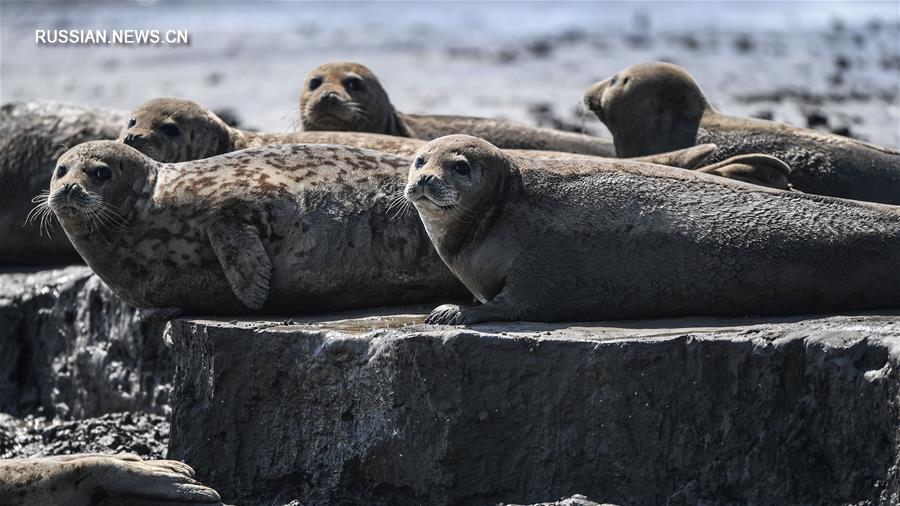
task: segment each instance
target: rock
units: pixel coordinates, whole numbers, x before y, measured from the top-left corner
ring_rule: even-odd
[[[583,495],[577,494],[567,498],[563,498],[558,501],[537,503],[525,506],[616,506],[608,503],[598,503]],[[524,506],[522,505],[506,504],[505,506]]]
[[[134,453],[146,459],[157,459],[164,458],[168,442],[169,422],[164,416],[142,413],[112,413],[93,418],[70,421],[29,416],[22,419],[0,414],[0,459],[50,456],[80,453]]]
[[[50,102],[4,103],[0,109],[0,236],[4,237],[0,245],[0,265],[15,266],[37,266],[64,265],[82,262],[58,224],[50,236],[41,233],[38,224],[23,225],[29,212],[35,205],[31,199],[48,187],[57,160],[62,153],[78,144],[92,140],[116,138],[120,130],[126,126],[128,112]]]
[[[162,339],[162,324],[140,324],[134,309],[119,300],[87,267],[74,266],[57,270],[0,273],[0,411],[20,416],[35,414],[66,419],[94,417],[107,413],[136,410],[148,413],[167,414],[173,366],[171,355]]]
[[[176,366],[169,458],[183,459],[198,471],[199,480],[217,489],[225,500],[242,504],[282,504],[295,500],[303,504],[462,504],[535,503],[576,493],[616,503],[696,504],[702,502],[808,504],[900,501],[900,377],[900,312],[851,316],[750,319],[693,318],[577,325],[519,323],[478,325],[467,328],[421,326],[424,307],[278,321],[177,320],[169,326]]]

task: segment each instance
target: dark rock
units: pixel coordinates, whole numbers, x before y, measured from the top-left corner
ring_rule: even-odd
[[[56,103],[29,102],[4,104],[0,109],[0,236],[4,237],[0,245],[0,264],[9,266],[64,265],[82,262],[59,226],[51,236],[41,235],[38,225],[23,226],[29,212],[35,205],[31,199],[48,188],[53,169],[60,155],[75,145],[92,140],[115,139],[126,124],[128,116],[126,112]]]
[[[759,503],[763,504],[882,503],[900,501],[900,314],[770,319],[685,319],[619,322],[578,326],[520,323],[475,325],[471,328],[421,326],[422,316],[408,316],[417,310],[385,310],[386,317],[359,318],[363,312],[283,322],[178,320],[169,329],[177,362],[169,458],[184,459],[198,471],[199,479],[217,489],[226,500],[243,504],[274,504],[296,500],[304,504],[461,504],[534,503],[575,493],[627,504]]]
[[[86,267],[77,266],[56,270],[0,274],[0,411],[17,415],[42,414],[49,417],[80,418],[99,416],[106,413],[137,410],[152,413],[167,414],[173,366],[170,353],[162,339],[162,325],[139,323],[134,309],[122,302]]]
[[[828,126],[828,117],[820,112],[811,112],[806,115],[806,120],[808,128],[813,128],[819,126]]]
[[[37,457],[83,453],[133,453],[145,458],[164,459],[168,443],[169,423],[164,416],[142,413],[116,413],[73,421],[49,420],[43,417],[29,416],[23,419],[17,419],[8,415],[0,414],[0,459]]]

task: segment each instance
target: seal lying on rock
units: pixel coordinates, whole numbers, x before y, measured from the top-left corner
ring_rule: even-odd
[[[429,315],[430,323],[465,324],[491,320],[573,321],[699,315],[785,314],[899,307],[900,299],[900,208],[768,189],[690,172],[634,163],[612,162],[590,174],[564,175],[525,165],[541,165],[541,161],[515,160],[487,142],[468,136],[448,136],[425,145],[409,171],[405,197],[413,202],[441,258],[482,304],[474,307],[440,306]]]
[[[144,103],[135,110],[119,140],[158,161],[167,162],[182,162],[206,158],[237,150],[265,145],[303,143],[336,144],[369,149],[402,156],[412,156],[425,144],[424,140],[360,132],[321,131],[282,133],[261,133],[244,131],[228,126],[210,110],[192,101],[174,98],[157,98]],[[715,151],[715,145],[708,144],[675,151],[634,158],[630,160],[696,170],[772,187],[787,189],[787,176],[791,170],[782,161],[762,155],[747,155],[698,169],[701,163]],[[598,157],[565,152],[507,149],[507,153],[520,157],[540,159],[590,159]]]
[[[462,133],[481,137],[502,148],[562,151],[609,157],[616,155],[611,141],[603,138],[543,128],[537,128],[507,121],[474,117],[406,114],[395,110],[376,76],[366,66],[348,62],[334,62],[321,65],[307,75],[300,94],[300,118],[304,131],[352,131],[378,133],[429,140],[445,135]]]
[[[720,113],[711,106],[699,86],[686,70],[668,63],[646,63],[632,66],[588,89],[583,101],[612,132],[618,157],[641,156],[684,148],[700,143],[715,143],[719,148],[710,160],[717,161],[740,154],[763,153],[774,156],[786,162],[792,169],[789,179],[793,187],[804,192],[900,205],[900,152],[844,137],[762,120],[732,117]]]
[[[158,161],[165,162],[181,162],[201,159],[247,148],[277,144],[337,144],[379,151],[392,154],[411,157],[425,144],[424,140],[373,133],[337,131],[314,131],[275,133],[263,133],[241,130],[229,126],[214,113],[196,102],[177,98],[156,98],[143,103],[133,111],[126,127],[118,139]],[[716,149],[714,145],[705,145],[668,153],[663,153],[639,158],[643,161],[693,170]],[[510,149],[509,153],[519,156],[543,159],[562,159],[588,157],[592,156],[566,152]]]
[[[0,265],[32,266],[37,265],[63,265],[81,261],[62,232],[50,236],[46,230],[42,235],[39,225],[23,227],[28,211],[35,205],[31,201],[32,197],[46,187],[47,175],[51,173],[56,161],[65,150],[85,141],[116,138],[127,116],[119,111],[45,102],[6,103],[0,109],[0,234],[4,238],[0,243]]]
[[[133,455],[78,454],[44,458],[0,460],[0,504],[11,506],[56,505],[77,506],[100,505],[151,505],[222,504],[216,491],[204,486],[195,480],[193,468],[181,462],[166,460],[142,461],[140,457]]]
[[[126,145],[108,140],[78,145],[62,156],[52,177],[48,206],[56,215],[72,243],[91,268],[120,298],[140,309],[142,318],[163,319],[186,312],[210,314],[247,314],[250,310],[283,313],[403,304],[464,295],[464,289],[440,261],[416,217],[402,212],[402,177],[410,159],[371,151],[328,145],[276,145],[240,151],[198,161],[175,164],[160,164]]]

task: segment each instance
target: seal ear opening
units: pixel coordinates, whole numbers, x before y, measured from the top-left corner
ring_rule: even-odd
[[[789,178],[791,171],[791,167],[778,158],[761,154],[749,154],[732,157],[712,165],[697,169],[697,171],[768,187],[786,190],[790,189]]]

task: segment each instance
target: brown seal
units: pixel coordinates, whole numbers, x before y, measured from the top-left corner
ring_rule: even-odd
[[[76,454],[53,457],[0,460],[0,504],[7,506],[62,505],[71,506],[110,505],[186,505],[190,504],[221,505],[221,500],[216,491],[204,486],[194,479],[194,472],[191,467],[181,462],[169,460],[155,460],[143,461],[137,455]]]
[[[85,141],[116,138],[127,116],[125,112],[50,102],[5,103],[0,109],[0,234],[4,238],[0,243],[0,265],[32,266],[37,265],[65,265],[81,261],[64,234],[57,229],[54,234],[46,221],[42,229],[39,216],[34,216],[36,224],[24,226],[29,210],[33,208],[32,198],[46,187],[47,177],[52,171],[59,156],[69,148]]]
[[[425,145],[409,170],[405,197],[413,202],[432,241],[443,260],[482,304],[468,308],[450,304],[434,309],[428,320],[433,323],[464,324],[493,320],[576,321],[696,315],[788,314],[898,307],[900,299],[900,208],[764,188],[697,173],[626,161],[612,161],[588,174],[566,174],[539,169],[543,161],[514,159],[480,139],[464,136],[448,136]]]
[[[206,158],[238,150],[272,144],[336,144],[374,150],[397,155],[412,157],[426,142],[422,140],[375,133],[335,131],[313,131],[278,133],[264,133],[242,130],[229,126],[214,113],[196,102],[177,98],[156,98],[143,103],[133,111],[126,127],[118,139],[154,159],[163,162],[182,162]],[[715,145],[705,145],[667,153],[656,154],[639,158],[647,162],[689,169],[694,169],[715,150]],[[588,158],[593,156],[567,152],[509,149],[509,153],[517,156],[542,159],[557,159]]]
[[[791,166],[789,181],[794,188],[811,193],[900,205],[900,152],[838,135],[823,133],[769,121],[728,116],[717,111],[711,106],[697,83],[685,69],[666,63],[646,63],[632,66],[589,88],[583,101],[612,132],[618,155],[622,157],[640,156],[688,147],[700,143],[715,143],[719,148],[709,161],[716,162],[733,156],[754,153],[762,153],[774,156]]]
[[[616,155],[612,143],[607,139],[543,128],[537,128],[512,122],[493,119],[461,116],[427,115],[408,114],[397,111],[393,106],[380,82],[373,72],[361,64],[346,62],[334,62],[321,65],[307,75],[300,94],[300,118],[304,131],[334,130],[378,133],[429,140],[446,135],[463,133],[483,138],[502,148],[511,149],[531,149],[569,152],[611,157]]]
[[[54,212],[72,243],[90,267],[118,297],[141,310],[141,317],[163,319],[187,312],[209,314],[246,314],[252,311],[286,314],[422,302],[466,293],[443,265],[414,214],[402,212],[402,186],[409,159],[366,150],[329,145],[278,145],[259,147],[192,162],[169,164],[158,163],[129,146],[111,141],[96,141],[78,145],[62,156],[52,177],[48,207]]]

